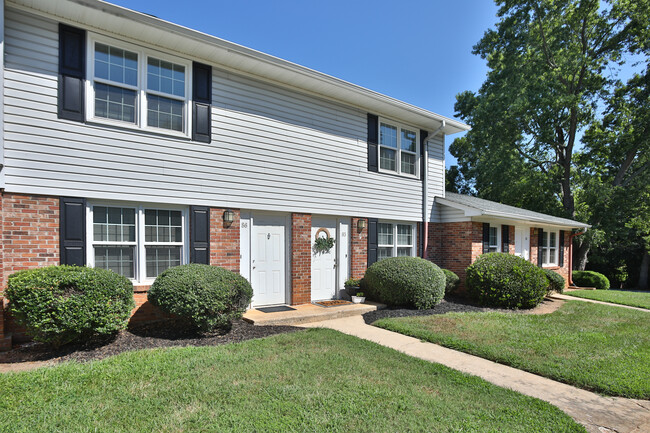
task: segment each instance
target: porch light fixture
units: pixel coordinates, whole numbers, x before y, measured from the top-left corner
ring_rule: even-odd
[[[364,219],[359,219],[357,223],[357,227],[358,231],[362,231],[366,226],[366,220]]]
[[[231,210],[226,210],[223,215],[223,222],[229,225],[233,223],[234,219],[234,212]]]

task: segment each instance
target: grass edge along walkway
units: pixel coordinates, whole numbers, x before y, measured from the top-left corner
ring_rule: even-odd
[[[33,371],[0,375],[0,431],[27,432],[45,431],[78,432],[220,431],[350,431],[371,432],[394,431],[437,431],[524,432],[543,431],[584,432],[584,428],[550,404],[491,384],[481,379],[411,357],[370,342],[329,330],[310,330],[215,347],[195,347],[136,351],[89,363],[69,363]]]
[[[583,299],[594,300],[614,304],[645,309],[650,311],[650,292],[643,292],[619,290],[572,290],[570,291],[565,291],[562,295]]]

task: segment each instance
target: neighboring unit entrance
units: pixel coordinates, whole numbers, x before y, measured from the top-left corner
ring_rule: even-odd
[[[529,259],[529,231],[530,231],[528,227],[515,227],[515,255],[522,257],[527,260]]]
[[[337,219],[334,217],[326,217],[312,216],[311,242],[312,246],[311,281],[311,300],[321,300],[332,299],[336,297],[336,266],[337,246],[336,242],[332,248],[327,252],[315,252],[313,248],[316,236],[323,237],[328,235],[336,241],[337,240]]]
[[[252,302],[254,306],[277,304],[282,304],[286,302],[285,270],[285,235],[286,217],[279,215],[261,215],[255,214],[253,217],[251,243],[251,283],[253,290],[253,297]]]

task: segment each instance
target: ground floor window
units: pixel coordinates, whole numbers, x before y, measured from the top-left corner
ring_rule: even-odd
[[[386,223],[381,221],[378,225],[378,261],[389,257],[410,256],[414,256],[414,224]]]
[[[499,231],[498,227],[490,226],[489,229],[489,235],[488,252],[499,252]]]
[[[548,266],[558,266],[558,246],[557,248],[558,232],[544,231],[542,233],[542,264]]]
[[[166,209],[150,206],[131,206],[123,205],[91,204],[88,208],[88,224],[89,230],[88,263],[92,266],[111,270],[128,278],[138,281],[152,280],[165,270],[171,267],[187,263],[186,252],[186,230],[187,212],[184,208]]]

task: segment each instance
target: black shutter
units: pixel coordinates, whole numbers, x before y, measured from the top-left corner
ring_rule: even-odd
[[[85,266],[86,262],[86,201],[82,198],[78,198],[60,197],[60,263],[63,265],[68,265]]]
[[[538,228],[538,266],[542,267],[543,263],[543,235],[544,233],[542,228]]]
[[[369,218],[368,221],[368,261],[367,265],[368,267],[377,261],[378,253],[378,226],[377,228],[378,220],[375,218]]]
[[[558,251],[559,256],[559,260],[558,262],[560,267],[564,267],[564,248],[565,244],[564,235],[564,231],[560,229],[559,234],[559,253]]]
[[[209,220],[210,208],[199,206],[190,206],[190,263],[210,264],[210,233]]]
[[[509,235],[510,229],[509,231],[510,226],[506,225],[502,225],[502,229],[501,227],[502,233],[502,252],[509,253],[509,246],[510,242]]]
[[[82,122],[85,120],[84,105],[85,94],[84,90],[85,68],[86,34],[85,30],[65,25],[66,24],[59,24],[59,65],[58,88],[58,117],[64,119]]]
[[[367,123],[368,129],[367,134],[368,156],[368,171],[374,172],[378,172],[378,137],[379,131],[378,120],[378,116],[368,113],[367,117],[368,121]]]
[[[424,130],[420,130],[420,162],[421,160],[420,167],[420,179],[424,181],[424,175],[426,168],[426,162],[424,157],[425,155],[425,146],[426,140],[428,136],[428,131]]]
[[[207,143],[211,143],[211,114],[212,92],[212,67],[201,63],[193,62],[193,117],[192,140]]]
[[[483,252],[484,254],[489,252],[489,238],[490,232],[489,234],[490,224],[488,223],[483,223]]]

